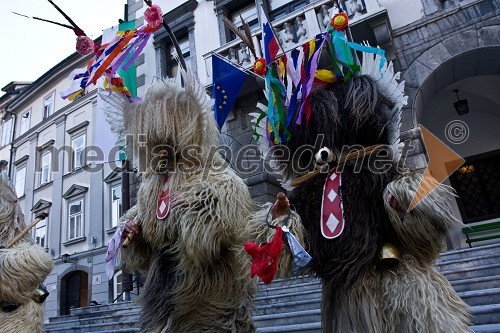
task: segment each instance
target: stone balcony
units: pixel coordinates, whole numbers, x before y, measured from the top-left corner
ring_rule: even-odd
[[[287,52],[301,45],[320,33],[326,30],[333,14],[332,0],[320,0],[304,7],[273,22],[272,23],[282,48],[281,52]],[[392,48],[392,42],[390,25],[387,16],[387,11],[372,0],[352,0],[348,1],[340,1],[342,6],[350,18],[350,28],[356,42],[367,40],[371,44],[377,44],[386,49]],[[211,78],[212,67],[211,62],[211,56],[214,52],[224,57],[235,64],[249,69],[255,60],[248,47],[238,38],[214,50],[203,55],[206,66],[208,78]],[[252,31],[252,36],[257,54],[261,54],[261,28]]]

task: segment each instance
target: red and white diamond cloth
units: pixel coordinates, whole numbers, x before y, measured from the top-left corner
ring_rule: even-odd
[[[323,236],[328,239],[332,239],[340,236],[344,228],[343,207],[340,196],[339,189],[341,185],[341,174],[334,171],[327,176],[323,190],[323,194],[321,212],[321,231]]]
[[[157,205],[157,218],[159,219],[163,219],[168,215],[170,208],[170,197],[168,187],[168,172],[164,177],[163,182],[162,191],[158,200]]]

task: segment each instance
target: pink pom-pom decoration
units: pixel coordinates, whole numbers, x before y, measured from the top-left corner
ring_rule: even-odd
[[[154,29],[155,29],[159,28],[162,24],[163,21],[162,12],[159,6],[155,5],[153,5],[145,11],[144,16],[145,20],[148,22],[148,26]]]
[[[90,38],[86,36],[78,36],[77,39],[76,49],[79,54],[84,56],[94,52],[94,41]]]

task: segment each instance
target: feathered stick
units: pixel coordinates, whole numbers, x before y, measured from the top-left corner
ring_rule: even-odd
[[[242,22],[242,28],[247,38],[250,42],[251,45],[249,45],[252,51],[253,48],[253,54],[255,58],[257,58],[255,50],[255,46],[254,46],[252,37],[249,25],[248,24],[243,18],[240,14],[240,18]]]
[[[185,60],[182,55],[182,51],[176,38],[174,34],[166,22],[163,18],[162,24],[170,38],[174,46],[179,59],[180,64],[182,68],[182,69],[187,70],[187,66],[186,65]],[[152,1],[148,0],[144,0],[144,1],[149,7],[153,7]]]
[[[83,30],[58,6],[51,0],[47,1],[71,24],[65,24],[37,17],[32,17],[14,12],[14,14],[28,18],[31,18],[60,26],[73,30],[73,31],[77,37],[77,43],[76,48],[77,52],[83,55],[87,55],[91,53],[95,52],[99,49],[100,45],[87,36]]]
[[[71,29],[72,31],[74,28],[72,26],[65,24],[49,20],[37,17],[33,17],[15,12],[11,12],[14,14],[24,17],[50,23],[61,26],[67,28]]]
[[[80,28],[76,24],[68,15],[55,4],[52,0],[48,0],[48,2],[52,4],[55,8],[71,25],[73,30],[77,36],[86,36],[85,32]]]
[[[249,27],[247,22],[240,16],[242,23],[242,28],[244,29],[241,29],[235,25],[232,21],[225,16],[221,16],[223,21],[229,29],[235,33],[242,41],[244,44],[248,46],[252,54],[256,59],[259,58],[256,54],[255,48]]]
[[[28,18],[30,18],[57,25],[73,30],[76,35],[80,37],[81,36],[86,36],[85,32],[77,25],[76,24],[66,13],[51,0],[48,0],[54,7],[58,12],[62,14],[65,19],[70,23],[70,25],[57,22],[37,17],[33,17],[13,12],[14,14]]]

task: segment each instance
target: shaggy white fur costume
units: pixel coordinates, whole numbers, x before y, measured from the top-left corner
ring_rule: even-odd
[[[138,218],[142,231],[122,253],[128,269],[139,269],[149,275],[140,296],[142,308],[141,324],[143,332],[220,332],[249,333],[255,331],[252,321],[252,296],[256,287],[249,275],[250,261],[242,247],[247,240],[262,242],[272,238],[273,230],[266,226],[263,218],[247,225],[248,217],[254,210],[253,202],[243,181],[227,166],[216,148],[220,142],[209,100],[204,88],[190,72],[183,72],[184,88],[171,79],[157,83],[149,89],[143,100],[128,107],[120,102],[108,97],[110,104],[115,103],[115,108],[106,111],[116,132],[123,135],[134,135],[135,142],[128,146],[133,152],[134,166],[143,170],[137,203],[124,215],[124,221]],[[156,219],[157,202],[162,190],[164,174],[154,173],[156,162],[150,154],[157,154],[162,149],[169,151],[168,189],[171,197],[169,214],[162,220]],[[136,141],[140,134],[145,135],[142,146]]]
[[[0,333],[35,333],[43,331],[43,306],[32,299],[36,290],[53,268],[52,258],[38,245],[34,244],[28,234],[21,238],[13,247],[6,249],[0,249]],[[17,196],[6,180],[0,176],[0,246],[5,246],[21,231],[25,228],[24,217],[20,207],[17,203]],[[18,305],[16,309],[10,312],[4,311],[4,307],[9,305]]]

